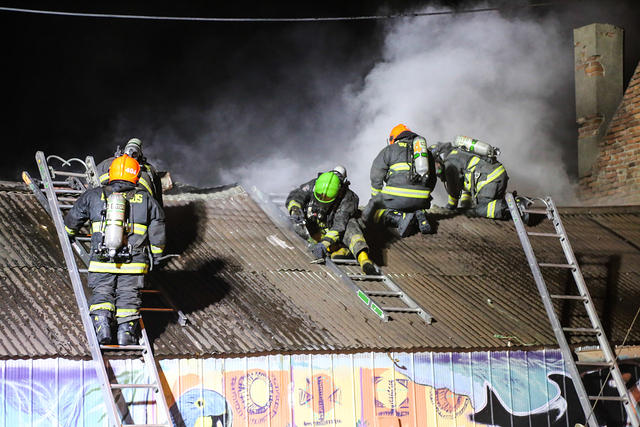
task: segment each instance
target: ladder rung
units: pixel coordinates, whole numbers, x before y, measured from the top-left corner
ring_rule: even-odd
[[[591,328],[570,328],[566,327],[568,328],[561,328],[566,332],[571,332],[589,334],[599,334],[600,330],[599,329]]]
[[[544,263],[543,263],[542,263],[537,264],[541,267],[558,268],[575,269],[576,267],[575,265],[567,264]]]
[[[70,209],[74,206],[72,205],[64,204],[60,204],[59,207],[61,209]]]
[[[57,181],[53,180],[55,181],[51,181],[52,185],[61,186],[65,186],[69,187],[72,185],[67,181]],[[42,183],[40,184],[44,185],[44,183]]]
[[[384,280],[385,277],[381,275],[373,275],[353,274],[347,274],[348,277],[355,280]]]
[[[555,295],[553,294],[549,296],[554,299],[560,299],[577,300],[581,300],[586,301],[588,297],[584,296],[574,295]]]
[[[526,233],[530,236],[549,237],[556,237],[558,238],[563,237],[562,235],[554,233],[534,232],[528,232]]]
[[[73,177],[85,178],[86,177],[86,173],[69,172],[65,171],[53,170],[52,168],[52,175],[57,175]]]
[[[61,202],[69,202],[73,203],[76,202],[77,198],[73,197],[58,197],[58,201]]]
[[[373,296],[382,296],[399,297],[404,295],[404,293],[403,292],[395,291],[364,291],[366,295]]]
[[[91,237],[87,236],[76,236],[75,239],[79,241],[91,241]]]
[[[627,399],[626,397],[614,396],[589,396],[589,399],[592,400],[612,401],[626,401]]]
[[[139,311],[156,312],[175,312],[176,310],[172,308],[140,308]]]
[[[117,345],[99,345],[102,350],[124,351],[142,351],[146,350],[145,346],[139,345],[127,345],[123,346]]]
[[[80,194],[84,193],[84,190],[79,190],[73,189],[69,188],[71,189],[54,189],[55,194],[56,193],[71,194]]]
[[[540,209],[526,209],[522,210],[523,213],[538,214],[547,215],[548,212],[546,210]]]
[[[149,389],[157,389],[157,385],[155,384],[110,384],[111,389],[120,389],[137,388],[144,389],[142,388]]]
[[[609,362],[591,361],[576,361],[575,364],[578,365],[587,366],[602,367],[606,367],[613,366],[613,363]]]
[[[88,269],[78,269],[78,272],[81,273],[88,273]]]
[[[139,291],[142,293],[149,293],[160,294],[161,292],[160,290],[154,289],[143,289]]]
[[[359,264],[358,263],[356,260],[352,259],[332,259],[331,261],[335,264],[355,265]]]
[[[400,312],[415,313],[420,312],[423,310],[417,308],[399,307],[381,307],[382,310],[388,312]]]

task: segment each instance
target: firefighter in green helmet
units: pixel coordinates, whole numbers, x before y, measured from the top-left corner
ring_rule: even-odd
[[[343,166],[337,166],[331,171],[321,173],[315,178],[301,185],[290,192],[286,201],[286,207],[294,224],[294,228],[298,234],[313,244],[311,251],[316,258],[323,258],[327,256],[334,258],[343,258],[354,256],[358,261],[365,274],[377,274],[376,267],[368,256],[368,247],[363,234],[362,229],[357,220],[359,213],[359,198],[349,187],[346,170]]]

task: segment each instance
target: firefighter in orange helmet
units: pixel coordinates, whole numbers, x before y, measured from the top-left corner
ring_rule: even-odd
[[[388,138],[388,144],[382,149],[374,160],[370,170],[371,192],[371,198],[363,213],[363,218],[367,223],[380,224],[389,227],[394,227],[402,238],[411,232],[412,225],[416,219],[421,233],[426,234],[433,233],[432,228],[427,219],[425,210],[430,207],[431,193],[436,184],[435,163],[432,155],[426,148],[426,140],[421,136],[413,132],[404,124],[398,124],[392,128]],[[424,163],[424,173],[418,173],[416,165],[415,148],[416,141],[424,146],[424,157],[419,160]]]
[[[119,345],[138,344],[139,325],[140,291],[144,284],[144,275],[149,271],[149,254],[156,263],[163,254],[165,242],[164,212],[157,200],[144,190],[136,187],[140,173],[140,165],[135,159],[125,154],[113,160],[108,171],[109,181],[107,185],[90,189],[81,195],[66,215],[64,221],[66,231],[72,239],[86,221],[90,221],[91,237],[91,256],[88,271],[88,285],[92,292],[88,300],[90,315],[100,344],[112,344],[112,324],[114,316],[117,324],[117,341]]]

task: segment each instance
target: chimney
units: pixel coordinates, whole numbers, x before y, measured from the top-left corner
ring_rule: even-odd
[[[598,143],[604,137],[609,123],[621,100],[623,93],[623,30],[613,25],[595,23],[574,29],[575,84],[576,116],[578,127],[578,161],[579,177],[584,177],[590,173],[598,154]]]

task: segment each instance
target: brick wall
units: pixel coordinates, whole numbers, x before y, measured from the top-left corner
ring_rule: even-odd
[[[599,205],[640,204],[640,63],[636,69],[622,100],[611,121],[604,137],[599,143],[597,159],[590,174],[580,178],[579,198],[588,204]],[[589,117],[584,123],[579,123],[579,136],[585,136],[591,134],[599,127],[600,117]]]

